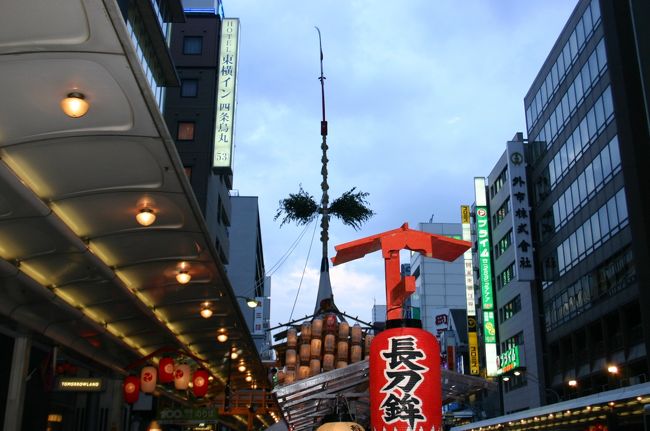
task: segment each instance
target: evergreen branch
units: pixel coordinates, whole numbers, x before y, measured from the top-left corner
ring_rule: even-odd
[[[289,197],[279,201],[279,207],[274,218],[274,220],[282,218],[281,226],[288,222],[295,222],[299,225],[307,224],[318,214],[318,205],[312,196],[301,188],[303,187],[300,186],[299,192],[294,194],[290,194]]]
[[[369,193],[360,191],[355,193],[356,187],[346,192],[340,197],[333,201],[329,209],[329,213],[338,217],[346,225],[351,226],[356,230],[360,229],[361,225],[371,218],[375,214],[368,206],[366,199]]]

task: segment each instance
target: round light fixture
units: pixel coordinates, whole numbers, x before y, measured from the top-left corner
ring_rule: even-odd
[[[231,359],[233,360],[237,359],[239,355],[237,351],[236,350],[232,350],[230,356]]]
[[[251,382],[253,379],[251,375],[249,374],[250,375],[246,375],[245,380],[247,382]]]
[[[505,382],[506,382],[510,380],[510,377],[506,376],[505,376],[501,379]]]
[[[218,339],[216,340],[222,343],[226,342],[228,339],[228,337],[227,332],[225,328],[221,328],[223,329],[220,329],[216,338]]]
[[[244,363],[243,362],[238,365],[238,371],[243,372],[247,371],[246,370],[246,367]]]
[[[156,220],[156,216],[154,212],[151,208],[145,207],[140,210],[136,216],[136,219],[139,224],[143,226],[150,226]]]
[[[577,380],[573,379],[572,379],[568,381],[568,385],[571,387],[576,387],[578,383],[577,384]]]
[[[86,114],[89,108],[89,103],[85,100],[85,96],[81,93],[77,92],[72,92],[67,95],[60,103],[61,108],[68,117],[77,118],[81,117]]]
[[[517,370],[512,373],[516,376],[520,376],[521,374],[522,373],[518,370]]]
[[[206,319],[210,318],[213,314],[213,312],[211,308],[210,309],[210,304],[206,302],[207,303],[204,303],[200,311],[200,315],[204,318]]]
[[[617,374],[619,370],[617,366],[615,365],[610,365],[607,367],[607,371],[612,374]]]
[[[188,272],[187,270],[183,269],[181,271],[180,269],[176,276],[176,280],[181,284],[187,284],[191,280],[191,276]]]
[[[259,306],[261,304],[256,299],[252,298],[247,298],[246,302],[249,308],[255,308]]]

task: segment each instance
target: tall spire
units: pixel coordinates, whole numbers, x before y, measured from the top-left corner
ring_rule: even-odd
[[[325,79],[323,68],[323,54],[321,38],[321,34],[319,28],[315,27],[318,33],[320,56],[320,77],[318,78],[321,84],[321,99],[322,111],[321,130],[322,142],[321,146],[322,154],[321,160],[322,164],[321,172],[322,176],[321,188],[322,192],[321,205],[319,211],[321,215],[321,234],[322,252],[321,269],[317,296],[314,314],[319,314],[326,311],[333,310],[337,310],[334,304],[329,272],[328,247],[329,213],[328,174],[327,165],[328,161],[327,154],[328,147],[327,142],[327,134],[328,130],[326,117],[324,84]]]

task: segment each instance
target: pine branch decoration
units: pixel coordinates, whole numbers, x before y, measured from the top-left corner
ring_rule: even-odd
[[[288,222],[295,222],[299,225],[303,225],[309,223],[318,213],[318,206],[312,195],[303,190],[301,185],[298,192],[294,194],[290,194],[289,197],[279,201],[279,207],[274,218],[276,220],[282,217],[281,226]]]
[[[366,199],[369,193],[359,191],[355,193],[356,187],[352,188],[341,196],[333,201],[329,209],[329,213],[339,218],[344,224],[352,227],[356,230],[360,229],[363,223],[367,221],[375,214],[368,206]]]

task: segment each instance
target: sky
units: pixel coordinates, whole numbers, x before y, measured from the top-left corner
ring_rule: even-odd
[[[240,32],[233,188],[242,196],[258,196],[266,272],[272,276],[271,327],[312,315],[315,306],[321,255],[318,225],[300,226],[273,221],[281,199],[299,190],[300,185],[320,203],[321,191],[321,97],[318,35],[314,27],[320,27],[322,38],[328,140],[330,202],[353,187],[369,193],[368,202],[376,215],[357,232],[334,218],[330,224],[329,257],[336,255],[333,246],[397,228],[407,221],[412,229],[422,222],[460,222],[460,205],[473,203],[473,177],[488,175],[515,132],[526,132],[523,99],[575,5],[575,0],[373,0],[273,0],[224,0],[225,17],[240,19]],[[384,267],[380,252],[330,269],[334,301],[342,312],[368,322],[372,320],[372,304],[385,304]]]

